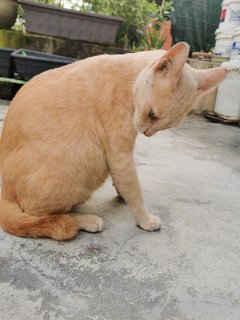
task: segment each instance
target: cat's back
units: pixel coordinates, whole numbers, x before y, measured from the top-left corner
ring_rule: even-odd
[[[58,121],[66,122],[68,117],[73,119],[76,114],[82,113],[86,115],[93,104],[100,103],[106,103],[106,97],[110,100],[115,99],[117,94],[123,96],[126,100],[126,94],[130,93],[134,80],[141,70],[145,66],[165,52],[156,50],[147,52],[131,53],[119,55],[101,55],[81,60],[66,66],[44,72],[36,76],[21,88],[10,105],[4,127],[8,126],[12,129],[20,126],[20,122],[31,124],[36,127],[50,122],[53,123]]]
[[[48,97],[52,95],[61,95],[65,94],[68,87],[73,92],[75,89],[80,88],[85,85],[87,87],[91,82],[91,86],[102,83],[103,84],[113,79],[113,83],[121,81],[125,82],[132,74],[139,73],[143,67],[150,63],[161,55],[163,55],[165,51],[159,50],[150,51],[111,55],[106,54],[92,57],[77,61],[77,62],[58,68],[46,71],[36,76],[27,83],[19,92],[13,101],[14,102],[24,95],[30,97],[36,96],[40,97],[41,95],[46,96],[46,92],[48,92]]]
[[[36,76],[23,86],[21,90],[17,93],[10,106],[9,110],[17,108],[18,110],[28,108],[39,108],[40,104],[42,108],[46,107],[50,112],[51,108],[63,105],[64,103],[70,107],[71,103],[75,100],[79,100],[79,96],[84,99],[91,99],[95,93],[112,90],[116,87],[129,87],[142,69],[148,64],[164,53],[164,51],[158,50],[143,52],[112,55],[103,55],[92,57],[78,61],[69,65],[44,72]]]
[[[83,129],[92,123],[97,123],[94,117],[93,106],[99,105],[101,110],[105,109],[107,114],[111,114],[112,103],[118,100],[122,103],[124,96],[124,103],[127,103],[132,89],[132,84],[135,78],[144,66],[158,57],[161,52],[159,51],[132,53],[121,55],[104,55],[88,58],[63,67],[47,71],[35,77],[22,87],[15,97],[10,105],[8,113],[5,120],[0,148],[6,150],[20,144],[20,141],[27,140],[31,137],[53,136],[57,135],[58,131],[65,132],[68,130],[81,130],[86,133],[88,131]]]

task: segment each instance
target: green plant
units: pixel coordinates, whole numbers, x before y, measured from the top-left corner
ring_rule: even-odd
[[[112,0],[83,0],[83,4],[80,8],[85,11],[89,11],[101,13],[106,15],[121,16],[124,20],[120,29],[118,33],[117,40],[117,45],[123,45],[126,47],[137,47],[139,46],[144,34],[145,28],[149,20],[154,18],[157,23],[163,22],[169,16],[172,6],[172,2],[164,0],[162,6],[157,5],[155,1],[150,2],[147,0],[118,0],[120,1]]]
[[[19,4],[18,9],[18,15],[15,23],[13,27],[13,30],[19,31],[23,31],[24,27],[23,11],[22,7]]]
[[[41,4],[54,5],[64,7],[64,0],[34,0],[34,2]]]
[[[174,13],[173,2],[171,1],[163,0],[161,5],[160,8],[160,14],[163,20],[170,20],[170,18],[173,11]]]
[[[137,46],[134,42],[131,47],[131,51],[140,51],[145,50],[160,49],[164,44],[166,40],[166,36],[160,36],[161,24],[157,22],[157,23],[153,21],[149,23],[145,29],[141,34],[140,41],[138,45]]]
[[[82,3],[82,1],[80,0],[31,0],[41,4],[54,5],[62,7],[66,7],[73,9],[79,9],[81,7]]]
[[[21,51],[20,55],[25,56],[27,56],[27,53],[25,51]]]
[[[141,50],[147,50],[156,49],[160,49],[164,44],[166,40],[166,37],[161,37],[159,36],[159,32],[158,30],[154,28],[149,33],[145,34],[144,35],[140,41],[140,46],[139,46]]]

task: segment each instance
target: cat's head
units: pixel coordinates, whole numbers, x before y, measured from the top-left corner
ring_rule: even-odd
[[[151,136],[157,131],[166,129],[177,125],[191,109],[195,100],[198,96],[207,92],[224,80],[227,75],[227,71],[223,68],[216,68],[204,70],[197,70],[186,64],[189,52],[189,44],[182,42],[174,46],[157,60],[143,69],[136,81],[134,87],[134,105],[135,109],[134,116],[134,126],[138,132],[143,133],[147,136]]]

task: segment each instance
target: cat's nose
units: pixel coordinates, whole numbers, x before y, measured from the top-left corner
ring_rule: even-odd
[[[144,135],[147,137],[149,137],[153,135],[153,132],[148,129],[145,131],[144,130]]]

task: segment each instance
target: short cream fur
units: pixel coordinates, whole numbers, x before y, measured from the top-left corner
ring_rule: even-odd
[[[145,206],[133,158],[134,144],[138,132],[150,136],[156,132],[177,125],[191,109],[193,103],[198,95],[206,92],[223,81],[227,74],[226,70],[219,68],[200,71],[191,68],[186,62],[189,52],[189,46],[185,43],[179,43],[167,51],[156,50],[122,55],[105,55],[89,58],[61,68],[45,72],[34,78],[21,89],[11,103],[4,125],[0,148],[0,159],[2,179],[2,198],[0,202],[0,223],[3,229],[14,235],[36,237],[48,237],[59,240],[71,239],[82,229],[91,232],[101,231],[103,227],[102,219],[93,215],[83,215],[69,211],[74,205],[83,203],[106,179],[110,173],[114,184],[131,209],[139,226],[143,229],[153,231],[160,228],[160,218],[150,214]]]

